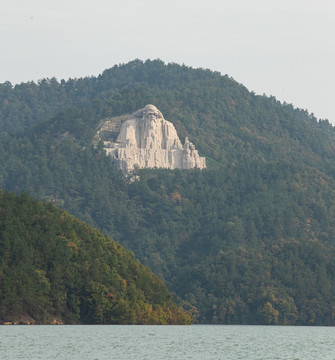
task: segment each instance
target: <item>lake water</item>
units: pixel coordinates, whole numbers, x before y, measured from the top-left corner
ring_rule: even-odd
[[[0,326],[0,359],[27,359],[31,360],[40,359],[64,359],[97,360],[110,359],[126,360],[134,359],[138,360],[151,359],[199,359],[203,360],[216,359],[272,359],[324,359],[335,359],[335,328],[329,327],[234,326],[214,325],[170,326],[89,326]]]

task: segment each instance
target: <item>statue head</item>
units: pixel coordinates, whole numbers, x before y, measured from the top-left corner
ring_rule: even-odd
[[[149,104],[150,105],[147,105],[143,108],[135,112],[137,113],[134,114],[136,118],[137,117],[144,118],[153,121],[160,118],[163,118],[163,116],[161,112],[153,105]]]

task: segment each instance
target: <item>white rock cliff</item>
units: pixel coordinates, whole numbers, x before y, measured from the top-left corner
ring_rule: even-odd
[[[194,145],[186,137],[184,147],[178,136],[175,128],[173,124],[165,120],[161,112],[153,105],[148,105],[143,108],[130,115],[121,125],[119,134],[115,142],[111,141],[104,141],[104,145],[106,152],[114,158],[117,168],[121,170],[126,174],[130,172],[137,166],[140,168],[153,168],[186,169],[197,168],[202,169],[206,167],[206,161],[204,157],[200,157]]]

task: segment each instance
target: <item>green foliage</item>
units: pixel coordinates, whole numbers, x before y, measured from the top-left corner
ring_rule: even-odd
[[[53,205],[36,201],[25,194],[15,195],[5,192],[0,194],[0,321],[8,321],[27,314],[41,323],[49,323],[55,318],[60,319],[66,323],[135,324],[149,323],[153,324],[190,323],[191,319],[186,313],[175,305],[170,294],[162,281],[148,269],[137,261],[132,253],[128,252],[117,243],[93,228],[74,218],[64,211],[56,209]]]
[[[334,129],[327,120],[317,121],[313,115],[287,104],[282,104],[273,97],[257,96],[229,77],[207,70],[154,61],[135,61],[106,70],[97,77],[58,82],[54,79],[20,85],[2,84],[0,88],[0,130],[8,135],[0,137],[0,183],[3,188],[18,192],[24,190],[36,197],[51,202],[103,231],[134,252],[137,257],[163,279],[181,304],[201,322],[238,324],[294,324],[335,325],[335,306],[333,253],[335,236]],[[62,312],[68,311],[73,318],[88,322],[107,322],[163,323],[173,321],[180,310],[166,311],[164,292],[156,292],[140,274],[136,279],[150,300],[131,305],[125,296],[135,297],[131,283],[117,271],[111,286],[100,278],[103,274],[97,265],[92,265],[80,293],[77,288],[68,293],[63,283],[71,275],[60,264],[55,264],[53,268],[15,267],[15,274],[5,267],[0,275],[8,296],[12,296],[22,289],[28,294],[31,282],[40,288],[30,305]],[[139,180],[131,183],[114,171],[113,164],[100,147],[93,149],[91,145],[94,132],[101,118],[132,112],[150,103],[156,105],[168,120],[174,123],[181,138],[188,136],[207,160],[208,169],[203,171],[138,170]],[[67,253],[55,243],[44,251],[82,259],[77,232],[70,236],[72,245]],[[38,257],[27,244],[23,243],[14,251],[3,253],[20,259],[23,251],[26,259]],[[17,312],[27,308],[19,296],[7,305]],[[80,269],[70,267],[72,274],[87,274]],[[94,258],[95,249],[89,248],[86,257]],[[121,295],[117,298],[112,297],[111,287]],[[114,272],[109,264],[105,274]],[[21,284],[21,275],[30,278]]]

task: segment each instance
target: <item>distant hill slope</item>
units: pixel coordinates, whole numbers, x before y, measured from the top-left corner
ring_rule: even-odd
[[[182,138],[189,136],[191,141],[196,143],[207,158],[220,163],[233,160],[238,156],[249,156],[273,160],[288,157],[297,161],[302,160],[317,161],[316,156],[328,157],[332,155],[335,132],[327,120],[319,121],[311,114],[304,110],[295,109],[292,105],[279,103],[274,97],[257,96],[232,79],[219,73],[172,64],[165,65],[161,60],[145,61],[135,60],[127,64],[116,66],[106,70],[97,77],[90,77],[58,82],[55,78],[42,80],[38,83],[23,83],[14,87],[9,83],[0,84],[0,129],[2,134],[20,132],[34,125],[47,121],[61,111],[73,107],[96,114],[95,120],[85,124],[71,121],[71,129],[76,128],[76,134],[82,137],[84,130],[93,129],[97,124],[97,119],[105,116],[120,115],[132,112],[150,103],[158,107],[162,112],[167,120],[173,122]]]
[[[257,96],[232,79],[211,71],[164,63],[158,60],[142,62],[138,60],[103,71],[101,76],[58,83],[53,80],[39,85],[21,84],[22,89],[34,88],[41,117],[31,117],[36,113],[28,100],[23,100],[17,89],[7,89],[13,103],[21,104],[22,112],[2,113],[2,123],[8,133],[18,130],[16,134],[0,138],[0,183],[3,188],[13,191],[25,190],[38,198],[50,201],[102,230],[133,251],[137,257],[163,279],[180,302],[198,315],[198,321],[210,323],[334,325],[333,308],[335,303],[333,254],[335,241],[335,162],[335,129],[326,121],[319,121],[306,111],[279,102],[273,97]],[[114,171],[113,165],[100,146],[94,149],[91,145],[97,127],[101,119],[133,112],[147,104],[153,104],[161,110],[167,120],[173,122],[182,140],[187,135],[207,162],[208,169],[203,171],[182,171],[148,170],[139,172],[139,180],[131,183]],[[47,94],[53,86],[62,90],[71,89],[64,98],[67,103],[62,103],[56,92],[43,98],[42,89]],[[48,118],[52,106],[54,115]]]
[[[49,204],[40,203],[25,194],[15,195],[5,192],[0,194],[0,322],[45,323],[152,324],[177,324],[190,322],[190,317],[174,304],[171,296],[162,281],[147,268],[142,265],[128,252],[117,243],[103,235],[98,231]]]

